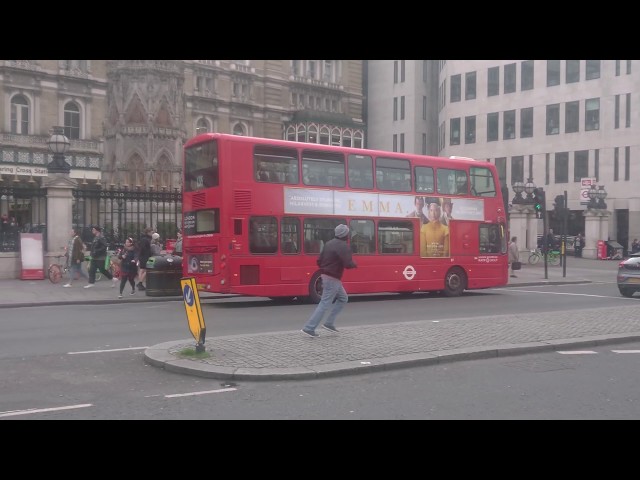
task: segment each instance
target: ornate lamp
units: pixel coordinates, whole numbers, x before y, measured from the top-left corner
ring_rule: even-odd
[[[523,182],[517,181],[512,185],[512,188],[515,194],[514,197],[512,201],[513,204],[520,204],[525,203],[525,201],[522,196],[522,194],[525,190],[525,186]]]
[[[603,185],[599,185],[597,192],[598,204],[597,208],[604,209],[608,208],[604,200],[607,196],[607,193]]]
[[[532,178],[528,178],[527,182],[524,186],[524,190],[526,194],[526,197],[525,202],[528,203],[533,203],[533,193],[536,187],[535,183],[534,183]]]
[[[597,199],[598,195],[598,191],[595,185],[593,184],[592,184],[589,189],[588,194],[590,200],[587,207],[589,209],[594,209],[598,208]]]
[[[47,143],[49,148],[53,155],[53,160],[48,165],[48,171],[51,173],[70,173],[70,165],[65,160],[65,153],[69,150],[70,144],[69,139],[65,136],[63,127],[55,126],[51,129],[52,134]]]

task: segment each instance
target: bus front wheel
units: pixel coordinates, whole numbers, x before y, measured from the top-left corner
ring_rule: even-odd
[[[467,280],[465,272],[459,267],[454,267],[449,270],[446,275],[445,280],[445,285],[444,292],[445,296],[450,297],[456,297],[461,295],[465,289]]]

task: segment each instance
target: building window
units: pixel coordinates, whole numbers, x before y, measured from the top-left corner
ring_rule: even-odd
[[[426,120],[427,118],[427,97],[425,96],[423,96],[422,103],[422,116],[423,120]]]
[[[503,140],[511,139],[515,139],[516,125],[516,120],[515,122],[516,117],[515,110],[510,110],[503,113]]]
[[[533,137],[533,107],[529,107],[521,109],[521,114],[520,125],[521,129],[520,136],[522,138],[528,138]]]
[[[405,82],[405,60],[401,60],[401,67],[400,80],[401,82]]]
[[[400,119],[403,120],[405,119],[405,96],[401,96],[400,99]]]
[[[620,105],[620,95],[615,95],[614,110],[614,129],[618,129],[619,127]]]
[[[627,92],[626,97],[626,111],[625,124],[625,128],[630,128],[631,124],[631,94]]]
[[[535,61],[531,60],[521,62],[521,91],[530,90],[534,88],[534,62]]]
[[[461,101],[461,74],[451,76],[450,97],[450,102],[452,103]]]
[[[450,145],[460,145],[460,118],[452,118],[450,121]]]
[[[555,184],[564,183],[568,183],[568,152],[559,152],[555,154]]]
[[[582,178],[588,178],[588,153],[587,149],[582,151],[576,151],[574,155],[574,182],[580,182]]]
[[[427,136],[424,132],[422,135],[422,148],[421,153],[424,155],[426,155],[427,151]]]
[[[396,152],[398,151],[398,141],[397,134],[393,134],[393,151]]]
[[[402,154],[405,150],[405,145],[404,140],[405,142],[405,137],[404,133],[401,133],[400,136],[400,150],[399,150]]]
[[[619,178],[619,148],[615,146],[614,151],[614,165],[613,180],[618,182]]]
[[[204,118],[200,118],[197,122],[196,127],[196,135],[209,132],[210,130],[209,126],[209,122],[205,119]]]
[[[396,59],[394,62],[394,69],[393,78],[394,84],[397,84],[398,82],[398,62]]]
[[[631,60],[626,60],[626,73],[627,75],[631,74]]]
[[[487,94],[489,96],[494,96],[499,94],[499,68],[501,67],[495,66],[497,67],[492,67],[488,69],[488,73]]]
[[[566,83],[572,83],[579,82],[580,78],[580,60],[566,60]]]
[[[465,118],[465,144],[471,144],[475,143],[476,135],[476,116],[469,116]]]
[[[626,145],[625,150],[625,179],[626,181],[630,180],[630,147]]]
[[[397,121],[398,117],[398,99],[399,98],[395,97],[393,99],[393,120],[396,121]]]
[[[80,139],[80,111],[78,106],[73,102],[67,102],[64,107],[64,133],[67,138],[72,139]]]
[[[549,185],[550,181],[550,154],[548,153],[546,154],[545,155],[545,185]]]
[[[242,136],[246,136],[247,134],[244,126],[240,123],[236,123],[233,128],[233,134],[235,135]]]
[[[579,131],[579,101],[574,101],[572,102],[567,102],[565,105],[565,133],[573,133]]]
[[[594,164],[594,175],[596,179],[596,181],[599,181],[599,149],[597,149],[593,152],[595,153]]]
[[[600,60],[586,60],[586,80],[596,79],[600,78]]]
[[[446,124],[447,123],[443,122],[440,124],[439,131],[439,151],[441,151],[445,148],[446,144]]]
[[[497,112],[487,114],[487,142],[493,141],[497,141],[499,137],[499,113]]]
[[[560,104],[554,104],[552,105],[547,105],[546,110],[546,135],[554,135],[559,134],[559,112]]]
[[[511,186],[516,182],[524,182],[524,156],[512,156],[511,173]]]
[[[516,64],[512,63],[504,66],[504,94],[516,92]]]
[[[585,102],[585,130],[588,131],[595,130],[599,130],[599,118],[600,98],[595,98],[593,99],[587,99]]]
[[[620,65],[621,61],[620,60],[616,60],[615,63],[615,76],[619,76],[620,74]]]
[[[16,95],[11,100],[11,134],[28,135],[29,133],[29,105],[25,97],[21,95]]]
[[[560,84],[560,60],[547,60],[547,87],[555,86]]]
[[[465,100],[472,100],[476,98],[476,72],[469,72],[465,74]]]

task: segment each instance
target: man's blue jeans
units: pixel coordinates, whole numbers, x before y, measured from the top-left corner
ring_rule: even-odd
[[[337,316],[342,310],[348,301],[348,296],[340,280],[322,273],[321,277],[322,279],[323,291],[321,299],[314,312],[304,326],[304,330],[311,331],[315,331],[325,314],[327,310],[331,311],[324,324],[328,326],[333,326]]]

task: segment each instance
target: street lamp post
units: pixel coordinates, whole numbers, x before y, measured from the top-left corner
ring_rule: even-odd
[[[598,196],[598,191],[595,185],[593,184],[592,184],[588,192],[589,202],[587,206],[588,209],[594,209],[598,208],[598,204],[597,200]]]
[[[522,196],[522,194],[525,190],[525,186],[523,182],[517,181],[512,185],[512,188],[515,194],[513,199],[512,202],[514,204],[521,204],[525,203],[525,201]]]
[[[532,178],[528,178],[527,182],[524,186],[524,190],[526,194],[526,198],[525,203],[533,203],[533,194],[536,188],[536,186]]]
[[[70,173],[70,166],[65,160],[65,153],[69,150],[70,144],[69,139],[65,136],[63,127],[55,126],[51,130],[52,134],[47,143],[49,148],[53,155],[53,160],[48,165],[48,169],[49,173]]]
[[[598,186],[597,197],[598,201],[597,206],[597,208],[605,210],[607,206],[604,200],[607,196],[607,193],[603,185]]]

